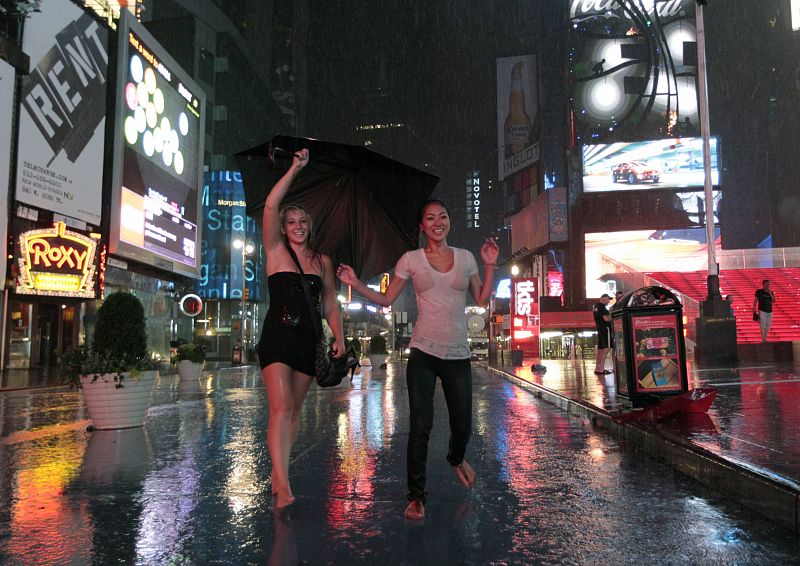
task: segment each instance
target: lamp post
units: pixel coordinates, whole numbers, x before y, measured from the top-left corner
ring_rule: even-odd
[[[720,292],[719,271],[715,251],[715,243],[713,189],[711,176],[710,129],[706,61],[704,9],[707,0],[697,0],[696,13],[697,55],[698,107],[703,148],[705,211],[706,215],[705,222],[707,246],[707,296],[700,306],[700,316],[696,321],[696,338],[695,361],[712,365],[737,363],[737,353],[736,318],[730,314],[728,304],[723,300]]]
[[[242,280],[241,295],[241,330],[242,360],[244,361],[246,357],[246,319],[247,315],[246,306],[246,294],[247,290],[246,283],[246,268],[247,256],[253,253],[255,249],[253,244],[237,237],[233,242],[234,249],[241,250],[241,276]]]

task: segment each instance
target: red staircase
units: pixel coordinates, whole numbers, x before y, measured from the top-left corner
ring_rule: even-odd
[[[752,320],[752,311],[755,290],[761,287],[763,279],[771,279],[771,288],[776,294],[772,323],[768,341],[780,342],[800,340],[800,268],[767,268],[757,269],[724,270],[720,272],[720,287],[723,297],[729,295],[733,297],[732,305],[737,321],[737,342],[743,344],[761,342],[758,324]],[[665,286],[699,301],[704,300],[707,294],[706,285],[706,271],[698,272],[654,272],[645,274]]]

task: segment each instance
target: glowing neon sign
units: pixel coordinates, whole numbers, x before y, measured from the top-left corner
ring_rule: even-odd
[[[534,278],[515,278],[511,280],[512,285],[512,316],[511,345],[512,349],[524,350],[524,357],[539,358],[539,351],[540,319],[538,289],[538,280]]]
[[[57,221],[52,228],[32,230],[19,235],[19,243],[21,255],[19,259],[20,274],[16,283],[16,293],[21,294],[89,298],[95,298],[95,281],[97,242],[92,238],[66,229],[66,224]]]

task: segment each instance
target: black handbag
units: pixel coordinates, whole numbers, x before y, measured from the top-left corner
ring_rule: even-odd
[[[344,355],[338,358],[333,357],[323,334],[321,317],[314,303],[309,285],[305,278],[304,273],[294,250],[286,246],[299,271],[301,283],[308,306],[317,339],[315,351],[315,377],[317,384],[321,387],[331,387],[339,385],[347,373],[350,372],[350,380],[352,381],[355,370],[360,364],[353,348],[349,348]]]
[[[756,312],[754,312],[753,315],[753,321],[757,321],[756,322],[760,321],[760,314]]]

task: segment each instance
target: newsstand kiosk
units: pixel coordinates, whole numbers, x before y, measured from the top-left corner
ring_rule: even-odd
[[[682,312],[682,305],[672,292],[662,287],[651,286],[641,288],[623,296],[611,309],[614,344],[615,377],[618,396],[624,404],[635,407],[642,407],[658,401],[662,398],[688,392],[688,382]]]

